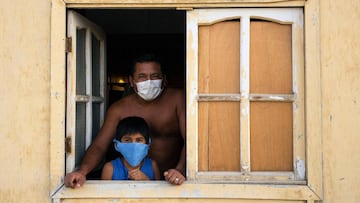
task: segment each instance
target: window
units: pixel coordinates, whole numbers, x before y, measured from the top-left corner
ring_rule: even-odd
[[[303,14],[302,9],[219,9],[197,10],[188,13],[188,47],[194,47],[188,53],[188,58],[193,58],[192,63],[188,64],[189,78],[187,86],[193,87],[188,89],[188,112],[194,112],[188,116],[188,123],[197,124],[194,128],[188,130],[188,133],[196,136],[188,137],[188,146],[197,152],[197,156],[188,161],[189,170],[193,171],[189,177],[191,179],[230,181],[265,182],[273,182],[294,181],[299,184],[305,184],[305,162],[304,109],[304,79]]]
[[[105,62],[105,34],[102,29],[75,12],[68,11],[68,36],[71,40],[72,46],[72,50],[68,54],[67,58],[68,62],[67,67],[67,117],[66,128],[67,140],[70,140],[66,160],[66,173],[70,172],[81,163],[82,158],[87,148],[99,130],[104,118],[106,99],[105,91],[106,85],[105,75],[106,71]]]
[[[254,4],[229,1],[221,5],[208,1],[193,3],[171,5],[172,8],[177,6],[181,9],[194,8],[186,11],[187,15],[186,73],[187,101],[187,133],[195,136],[187,136],[187,172],[188,180],[180,187],[171,187],[165,182],[124,182],[88,181],[83,190],[73,190],[63,187],[62,180],[65,173],[64,150],[66,92],[65,81],[65,42],[66,8],[101,7],[117,8],[132,7],[156,7],[162,3],[151,4],[129,1],[125,4],[119,3],[110,4],[103,1],[90,0],[88,5],[75,0],[64,2],[60,0],[52,0],[51,37],[51,121],[50,188],[53,202],[88,200],[94,198],[98,200],[120,199],[124,201],[138,199],[151,199],[155,201],[181,199],[193,200],[216,199],[220,201],[227,199],[254,199],[295,202],[304,201],[313,202],[322,198],[321,134],[320,101],[320,75],[318,45],[318,6],[315,1],[289,1],[279,2],[270,0],[266,4],[261,1],[247,1],[268,8],[254,9],[197,9],[197,7],[225,7],[254,6]],[[286,137],[286,147],[274,158],[267,152],[273,150],[262,142],[261,132],[255,130],[279,113],[283,116],[270,125],[271,131],[264,133],[272,133],[285,129],[291,129],[292,141],[288,133],[281,132],[271,141],[277,144]],[[264,75],[262,69],[268,70],[268,64],[259,64],[259,57],[265,61],[270,53],[273,58],[276,52],[281,53],[278,57],[291,60],[279,65],[279,61],[270,61],[272,69]],[[285,72],[281,71],[281,79],[276,87],[267,88],[266,82],[273,78],[273,73],[278,71],[283,64],[287,68]],[[279,36],[291,41],[291,48],[287,42],[279,47],[270,40],[264,40]],[[253,50],[258,52],[260,48],[273,49],[276,46],[277,51],[253,55]],[[225,140],[216,140],[218,134],[223,135],[223,130],[232,136]],[[282,9],[269,8],[276,6],[297,6],[305,9],[305,12],[298,8]],[[209,50],[206,46],[216,47],[216,56],[200,50]],[[215,119],[223,125],[229,125],[228,128],[214,128]],[[264,154],[266,158],[257,163],[253,161],[256,156],[263,158]],[[218,80],[221,86],[211,86],[214,80]],[[231,143],[230,147],[225,148],[220,142]],[[266,150],[258,150],[258,145],[268,147]],[[232,162],[227,162],[225,156],[231,156]],[[285,157],[284,152],[293,152],[290,156]],[[258,116],[265,110],[267,117]],[[304,13],[305,24],[299,17]],[[208,143],[208,147],[204,147],[199,143]],[[272,163],[284,158],[284,162]],[[99,98],[96,103],[106,102]],[[230,106],[231,110],[221,113]],[[263,108],[271,104],[268,110]],[[209,73],[217,73],[215,77]],[[219,42],[226,39],[223,44]],[[207,78],[201,77],[208,74]],[[75,155],[73,161],[75,166]]]
[[[129,83],[127,79],[133,59],[140,53],[147,51],[158,54],[162,60],[162,66],[169,81],[167,85],[171,87],[184,88],[184,58],[185,36],[184,30],[185,12],[173,10],[166,11],[160,10],[114,10],[110,11],[99,9],[68,9],[67,13],[68,17],[67,23],[68,29],[67,35],[72,44],[72,49],[67,55],[67,117],[66,128],[68,150],[66,154],[66,173],[71,172],[80,165],[84,154],[101,127],[107,107],[120,98],[129,91]],[[88,178],[99,180],[103,163],[89,174]],[[111,147],[103,162],[114,160],[114,151]],[[166,22],[175,22],[176,26],[165,26],[160,24]],[[166,21],[162,20],[165,16],[171,20]],[[119,83],[119,79],[124,80]]]

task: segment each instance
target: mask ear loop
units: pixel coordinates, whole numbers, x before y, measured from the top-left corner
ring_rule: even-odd
[[[117,148],[119,147],[118,144],[122,143],[118,140],[115,139],[115,138],[111,141],[113,141],[115,150],[118,151]]]

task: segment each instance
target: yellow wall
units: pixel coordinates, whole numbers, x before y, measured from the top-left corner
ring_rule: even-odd
[[[13,0],[1,0],[0,5],[0,125],[0,184],[0,202],[47,202],[49,198],[49,119],[50,114],[49,99],[50,47],[50,2],[46,0],[33,1]]]
[[[0,5],[0,129],[0,168],[0,202],[49,202],[49,171],[50,101],[50,0],[27,1],[19,0],[1,0]],[[335,0],[320,0],[320,23],[322,106],[323,172],[324,199],[326,203],[349,202],[356,202],[360,200],[360,191],[358,187],[360,180],[359,174],[360,170],[360,132],[360,39],[359,35],[360,27],[360,3],[356,0],[339,1]]]
[[[340,1],[336,0],[321,1],[321,5],[320,9],[321,15],[321,60],[323,112],[323,138],[324,182],[325,202],[360,202],[360,178],[359,174],[360,170],[360,93],[360,39],[359,35],[360,29],[360,2],[355,0]]]

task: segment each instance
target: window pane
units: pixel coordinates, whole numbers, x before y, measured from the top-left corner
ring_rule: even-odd
[[[250,93],[283,94],[292,94],[292,33],[291,24],[284,25],[272,22],[264,21],[251,21],[250,28]]]
[[[199,171],[240,171],[240,124],[239,126],[240,120],[240,102],[199,102]]]
[[[92,34],[92,95],[95,96],[100,96],[100,42],[96,37],[96,36]]]
[[[240,20],[230,21],[222,22],[210,25],[199,26],[199,93],[240,93],[240,82],[239,78],[240,72],[239,68],[240,64],[239,53],[240,55]]]
[[[94,139],[100,129],[100,103],[93,103],[92,108],[92,115],[93,113],[92,118],[93,118],[92,123],[92,140]]]
[[[292,103],[278,102],[250,102],[250,139],[251,171],[292,171],[293,167],[293,127],[292,120],[293,116],[292,111]]]
[[[85,52],[86,46],[85,40],[86,38],[86,30],[84,29],[77,29],[76,36],[77,37],[76,44],[76,94],[79,95],[86,95],[86,57],[85,59],[86,50]]]
[[[81,162],[83,156],[85,152],[86,145],[86,103],[77,103],[76,106],[76,124],[75,149],[75,166],[78,166]]]

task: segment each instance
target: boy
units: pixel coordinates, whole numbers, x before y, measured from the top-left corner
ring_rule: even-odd
[[[104,180],[160,180],[160,172],[157,163],[149,158],[146,158],[150,144],[149,132],[149,128],[146,122],[143,118],[137,117],[127,117],[120,121],[118,125],[114,141],[115,143],[115,148],[122,156],[118,157],[118,158],[106,163],[103,169],[101,178]]]

